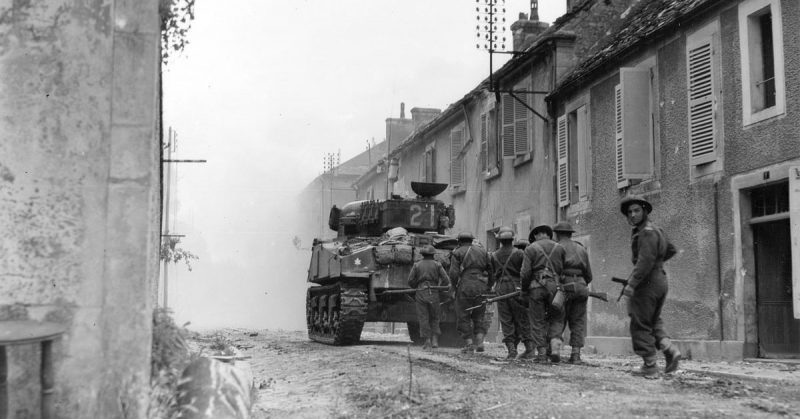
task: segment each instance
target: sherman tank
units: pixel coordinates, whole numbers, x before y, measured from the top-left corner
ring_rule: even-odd
[[[430,244],[436,249],[435,259],[449,269],[450,252],[457,246],[457,239],[444,233],[454,225],[454,209],[433,197],[446,189],[448,184],[412,182],[411,186],[417,198],[407,199],[393,195],[391,199],[354,201],[339,208],[332,206],[328,226],[337,233],[337,238],[329,240],[315,240],[307,279],[311,284],[307,292],[307,326],[310,339],[332,345],[350,345],[358,342],[365,322],[400,322],[407,323],[410,339],[419,344],[420,338],[414,302],[414,291],[408,287],[407,279],[414,262],[422,258],[420,251],[423,246]],[[456,330],[453,303],[446,300],[442,305],[440,344],[456,346],[460,343]]]

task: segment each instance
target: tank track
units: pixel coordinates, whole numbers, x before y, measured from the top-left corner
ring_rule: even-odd
[[[366,289],[340,281],[333,285],[310,287],[307,293],[307,323],[309,338],[315,341],[331,345],[347,345],[357,343],[360,339],[361,332],[367,316],[368,300]]]

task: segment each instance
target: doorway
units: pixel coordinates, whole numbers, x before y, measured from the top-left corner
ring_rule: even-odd
[[[758,334],[758,356],[768,358],[800,358],[800,320],[794,319],[792,301],[792,271],[790,229],[790,222],[788,216],[788,185],[784,184],[753,190],[753,216],[751,223],[753,234],[756,274],[756,299]],[[783,200],[784,192],[787,198],[784,209]]]

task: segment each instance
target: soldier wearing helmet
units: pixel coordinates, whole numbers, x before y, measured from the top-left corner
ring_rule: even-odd
[[[526,349],[523,357],[529,357],[535,354],[535,347],[533,343],[531,332],[527,298],[522,296],[496,302],[502,331],[504,336],[503,341],[508,351],[507,360],[515,359],[517,355],[517,346],[521,340]],[[521,290],[520,272],[524,258],[524,252],[514,247],[513,248],[514,232],[512,228],[503,226],[498,230],[496,237],[501,244],[501,248],[490,254],[490,261],[495,282],[494,289],[499,296]]]
[[[630,196],[623,199],[620,204],[620,210],[632,227],[632,260],[634,267],[623,293],[628,297],[628,313],[630,317],[630,331],[634,352],[643,358],[644,363],[641,368],[641,374],[648,378],[658,378],[658,368],[656,363],[658,350],[663,351],[666,360],[665,373],[670,373],[677,370],[681,355],[679,350],[670,340],[663,328],[663,323],[660,316],[668,291],[667,278],[663,267],[664,263],[676,254],[676,249],[661,228],[654,225],[649,219],[649,215],[652,211],[652,206],[644,197]]]
[[[441,313],[439,291],[430,289],[429,286],[449,286],[450,282],[447,273],[441,264],[434,259],[435,251],[434,246],[426,245],[419,251],[424,258],[414,264],[408,278],[409,287],[416,288],[415,301],[420,334],[425,340],[423,349],[438,348],[438,337],[441,333],[439,322]]]
[[[536,362],[544,363],[548,361],[547,353],[556,354],[556,357],[550,357],[555,362],[560,362],[560,340],[553,340],[548,347],[548,336],[557,336],[561,331],[563,312],[551,306],[551,302],[555,296],[564,261],[564,248],[552,240],[552,228],[547,225],[541,225],[534,228],[531,232],[531,237],[535,240],[524,250],[524,259],[521,274],[521,284],[523,292],[527,292],[530,303],[531,326],[533,342],[538,351]],[[558,347],[551,347],[557,343]]]
[[[588,285],[592,280],[592,274],[588,254],[583,245],[571,239],[574,230],[569,222],[559,222],[552,229],[556,235],[556,240],[565,250],[562,277],[562,284],[575,284],[566,294],[566,300],[563,309],[564,316],[561,325],[561,333],[556,336],[551,336],[551,339],[555,338],[561,341],[563,331],[568,325],[570,330],[570,338],[571,354],[568,363],[581,363],[581,349],[584,345],[586,330],[586,322],[588,291]]]
[[[493,285],[493,279],[488,254],[484,248],[474,243],[474,236],[468,232],[463,232],[458,235],[459,247],[452,252],[449,275],[456,292],[455,301],[458,331],[466,343],[461,353],[484,352],[483,339],[488,328],[485,318],[486,312],[485,306],[469,311],[465,309],[481,304],[482,300],[481,295],[487,292]]]

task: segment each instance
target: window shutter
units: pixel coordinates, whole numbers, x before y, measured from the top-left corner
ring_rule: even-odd
[[[615,174],[618,188],[628,187],[629,182],[623,175],[623,170],[624,152],[622,130],[622,94],[620,85],[615,85],[615,145],[616,163]]]
[[[451,131],[451,167],[450,180],[451,186],[457,186],[463,184],[463,156],[459,156],[461,150],[463,146],[463,128],[459,128]]]
[[[716,159],[716,148],[715,99],[714,95],[715,91],[713,65],[713,51],[711,38],[707,38],[698,45],[690,46],[687,51],[688,76],[689,92],[688,117],[690,152],[690,164],[695,165],[711,162]]]
[[[529,151],[528,142],[528,110],[525,104],[529,104],[528,95],[529,94],[521,93],[516,95],[519,100],[512,98],[514,105],[514,129],[515,133],[514,137],[514,151],[515,155],[525,154]],[[519,88],[524,89],[525,85]]]
[[[485,113],[480,115],[480,134],[481,154],[480,158],[482,171],[487,171],[489,166],[488,161],[488,114]]]
[[[623,150],[622,163],[623,174],[624,178],[645,179],[651,177],[653,172],[653,155],[652,120],[650,98],[650,69],[634,68],[620,68],[621,85],[622,135]]]
[[[566,115],[562,115],[557,121],[557,182],[557,190],[559,207],[563,207],[569,205],[570,201],[569,195],[568,156],[567,119]]]
[[[514,111],[515,107],[514,103],[515,99],[508,94],[502,95],[502,155],[504,159],[509,158],[514,158],[515,156],[514,121]]]

